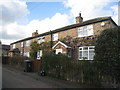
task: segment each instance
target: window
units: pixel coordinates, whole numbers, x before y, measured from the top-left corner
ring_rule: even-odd
[[[39,50],[37,53],[37,59],[41,59],[42,55],[42,50]]]
[[[40,37],[38,40],[38,42],[39,44],[45,41],[45,39],[44,41],[45,37]]]
[[[58,33],[52,35],[54,36],[52,37],[53,41],[57,41],[58,39]]]
[[[27,41],[26,42],[26,46],[30,46],[30,40],[29,40]]]
[[[79,47],[79,60],[93,60],[94,58],[95,53],[94,52],[94,47],[96,46],[85,46],[83,47]]]
[[[21,47],[23,47],[23,42],[21,42]]]
[[[93,25],[90,25],[86,26],[78,28],[78,37],[82,37],[89,36],[93,35]]]
[[[13,50],[16,46],[16,44],[13,44]]]
[[[62,53],[62,49],[56,49],[56,54],[61,53]]]
[[[29,52],[24,52],[24,56],[25,56],[29,57],[29,55],[30,57]]]
[[[23,55],[23,52],[21,50],[20,55]]]

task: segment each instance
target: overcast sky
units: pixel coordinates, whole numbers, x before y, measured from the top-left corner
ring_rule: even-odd
[[[26,0],[30,2],[26,2],[25,0],[1,0],[0,3],[0,12],[3,12],[1,13],[0,14],[0,28],[1,40],[3,44],[8,44],[8,45],[13,42],[27,37],[30,37],[34,31],[38,30],[39,34],[45,32],[59,28],[65,26],[75,23],[75,17],[79,15],[79,12],[81,12],[82,16],[84,21],[87,20],[99,17],[111,16],[114,21],[118,24],[118,1],[120,0],[46,0],[37,0],[39,1],[31,0]]]

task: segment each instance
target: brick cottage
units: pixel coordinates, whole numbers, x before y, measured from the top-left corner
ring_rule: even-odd
[[[36,32],[32,33],[32,37],[30,37],[14,42],[10,44],[10,55],[11,57],[16,55],[20,55],[30,57],[30,44],[35,41],[37,41],[39,44],[43,42],[51,42],[49,41],[56,42],[52,44],[51,48],[54,49],[56,54],[61,53],[63,53],[62,54],[75,59],[81,60],[85,59],[86,60],[93,60],[94,55],[94,51],[95,45],[94,47],[95,41],[100,34],[103,30],[111,28],[115,28],[118,27],[116,23],[113,21],[111,17],[101,17],[85,21],[84,22],[82,17],[81,16],[81,12],[77,18],[76,16],[76,24],[69,25],[64,27],[60,28],[47,32],[40,34],[39,35],[37,29]],[[37,59],[40,59],[44,53],[42,52],[45,52],[41,49],[42,50],[39,50],[37,55]],[[16,51],[20,53],[15,54],[14,50],[18,50]]]

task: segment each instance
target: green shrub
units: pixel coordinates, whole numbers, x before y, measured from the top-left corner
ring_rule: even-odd
[[[56,77],[62,78],[65,71],[66,73],[67,69],[69,71],[70,68],[66,67],[69,66],[69,61],[71,61],[67,58],[69,57],[64,56],[61,54],[56,55],[52,53],[53,54],[45,55],[42,57],[42,69],[44,69],[47,73],[51,74],[51,73],[55,75],[56,75]]]
[[[42,69],[44,69],[48,76],[49,75],[51,77],[57,78],[60,79],[68,80],[73,82],[77,82],[81,84],[86,84],[97,85],[95,86],[99,85],[99,86],[101,85],[99,81],[98,74],[97,70],[95,69],[94,64],[92,61],[84,61],[86,60],[81,61],[73,60],[70,58],[68,58],[68,57],[61,54],[58,54],[58,55],[51,53],[53,54],[45,55],[42,57]]]
[[[120,36],[119,38],[120,32],[120,28],[112,28],[114,29],[110,29],[104,30],[98,38],[96,42],[95,49],[95,61],[97,69],[99,72],[101,76],[101,80],[103,77],[105,81],[105,78],[108,79],[106,78],[111,77],[112,80],[113,78],[116,82],[120,82],[120,55],[119,57],[120,53]],[[114,82],[113,80],[112,82]]]
[[[15,56],[13,57],[9,57],[9,61],[11,66],[20,67],[20,68],[24,68],[23,65],[24,67],[23,63],[24,65],[24,60],[28,59],[28,57],[20,56]]]

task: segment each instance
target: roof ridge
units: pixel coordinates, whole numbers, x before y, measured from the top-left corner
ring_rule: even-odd
[[[84,21],[81,23],[68,25],[54,30],[53,29],[50,33],[50,31],[39,34],[37,36],[29,37],[19,40],[15,42],[11,43],[12,44],[22,41],[26,40],[30,40],[30,39],[42,36],[47,35],[51,33],[53,34],[58,32],[67,30],[73,28],[81,26],[88,25],[92,23],[98,22],[110,19],[112,18],[109,16],[105,17],[99,17],[92,19]]]
[[[111,17],[112,16],[108,16],[104,17],[99,17],[91,19],[84,21],[83,22],[89,21],[97,19],[110,19]]]

